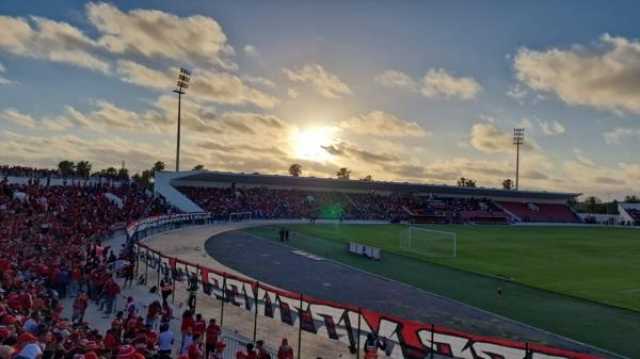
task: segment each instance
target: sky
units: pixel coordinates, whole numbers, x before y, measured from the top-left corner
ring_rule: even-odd
[[[525,128],[525,143],[521,149],[521,189],[580,192],[607,200],[640,193],[640,28],[637,1],[562,1],[510,2],[500,1],[405,1],[383,2],[357,1],[118,1],[110,2],[2,0],[0,10],[0,163],[53,167],[63,159],[92,161],[95,170],[125,163],[132,173],[151,166],[158,159],[174,169],[177,113],[176,79],[179,67],[189,68],[193,76],[182,102],[182,171],[200,164],[211,170],[287,174],[289,164],[300,163],[305,176],[334,177],[338,167],[351,168],[353,180],[370,175],[376,180],[455,184],[458,177],[472,178],[482,187],[500,187],[504,179],[515,177],[515,154],[512,138],[513,128]]]

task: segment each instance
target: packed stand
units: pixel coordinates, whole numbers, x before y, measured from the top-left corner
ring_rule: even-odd
[[[138,190],[132,187],[123,192],[132,198],[119,207],[105,195],[109,189],[98,186],[74,187],[47,187],[32,183],[24,185],[9,184],[6,180],[0,180],[0,358],[75,358],[77,354],[85,358],[143,358],[149,354],[144,348],[155,350],[157,345],[154,332],[130,314],[119,313],[109,331],[102,333],[90,328],[85,321],[85,313],[91,301],[98,303],[106,315],[115,311],[115,302],[122,289],[114,278],[116,273],[126,276],[125,284],[133,284],[133,253],[125,248],[117,255],[107,246],[103,246],[97,238],[108,233],[114,224],[148,215],[165,213],[167,209],[160,200],[146,199],[134,194]],[[63,299],[74,296],[72,318],[63,318]]]
[[[442,198],[431,196],[419,196],[408,194],[351,193],[335,192],[307,191],[288,189],[271,189],[262,187],[246,188],[236,188],[232,186],[223,188],[183,187],[177,188],[205,210],[216,214],[222,219],[227,219],[231,213],[251,212],[253,218],[266,219],[295,218],[316,218],[362,220],[382,220],[397,221],[414,219],[423,223],[507,223],[508,216],[490,200],[481,199]]]
[[[60,174],[58,170],[46,169],[35,168],[23,166],[18,166],[0,165],[0,176],[4,177],[8,176],[17,177],[42,178],[52,177],[56,177]]]

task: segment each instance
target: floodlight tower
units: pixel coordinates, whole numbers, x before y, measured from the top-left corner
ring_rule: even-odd
[[[181,96],[186,94],[185,90],[189,87],[191,72],[181,67],[178,75],[177,88],[173,92],[178,94],[178,111],[177,134],[176,162],[176,172],[179,172],[180,164],[180,153],[181,131]]]
[[[519,177],[520,155],[520,147],[524,142],[524,128],[515,128],[513,134],[513,143],[516,147],[516,170],[515,185],[515,189],[518,190],[519,188]]]

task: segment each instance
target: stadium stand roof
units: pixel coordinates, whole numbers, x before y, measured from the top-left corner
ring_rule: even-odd
[[[211,171],[189,171],[181,175],[176,173],[170,183],[175,186],[197,186],[197,183],[232,183],[243,186],[285,187],[290,188],[336,191],[370,191],[404,193],[419,193],[439,195],[500,198],[507,198],[517,200],[522,200],[526,199],[564,201],[577,197],[580,193],[551,192],[541,191],[519,191],[479,187],[473,188],[443,185],[424,184],[403,182],[371,181],[355,180],[345,180],[329,178],[305,177],[300,177],[277,175],[251,174]]]

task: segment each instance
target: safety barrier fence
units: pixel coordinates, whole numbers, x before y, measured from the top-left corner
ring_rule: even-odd
[[[288,337],[297,352],[296,358],[302,358],[304,342],[303,335],[313,334],[348,349],[352,358],[364,357],[363,350],[366,344],[378,345],[380,353],[392,358],[405,358],[409,359],[443,357],[457,358],[552,359],[589,359],[598,357],[592,355],[535,343],[521,342],[500,338],[470,334],[437,325],[412,321],[354,306],[336,303],[277,288],[233,274],[199,265],[182,259],[169,256],[151,248],[140,241],[149,235],[188,225],[213,223],[215,217],[208,213],[195,213],[153,217],[129,224],[127,228],[127,235],[133,241],[136,254],[136,276],[144,276],[146,282],[155,279],[159,287],[161,278],[170,279],[173,284],[180,283],[185,289],[195,291],[194,282],[207,299],[214,300],[219,311],[219,323],[224,326],[230,314],[245,311],[244,324],[253,323],[253,340],[257,340],[258,324],[266,321],[290,327],[289,334],[297,332],[296,338]],[[189,300],[196,300],[194,294]],[[276,331],[272,328],[267,333]]]

